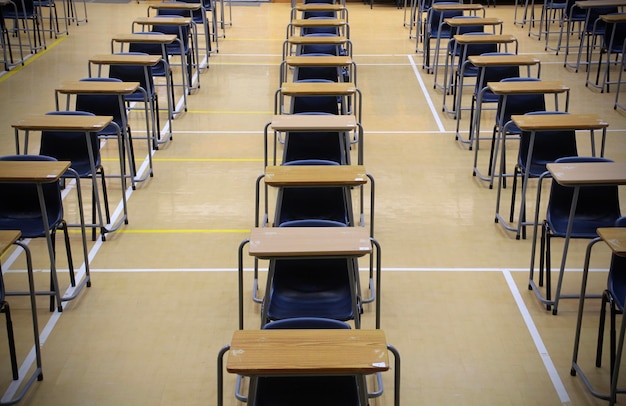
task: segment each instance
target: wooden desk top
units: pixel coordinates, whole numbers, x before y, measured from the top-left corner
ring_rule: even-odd
[[[607,244],[616,255],[622,256],[626,256],[626,228],[622,227],[612,227],[608,228],[600,228],[596,230],[598,234]]]
[[[454,35],[455,41],[460,44],[488,44],[511,43],[517,41],[516,37],[512,35],[504,34],[484,34],[476,35],[464,34],[459,35]]]
[[[280,131],[354,131],[357,127],[357,121],[355,115],[327,115],[291,114],[285,114],[281,115],[273,115],[270,126],[273,130]]]
[[[356,86],[352,83],[348,82],[284,82],[281,87],[281,94],[288,96],[317,95],[319,96],[326,95],[346,96],[355,94],[357,90]]]
[[[347,43],[349,40],[344,36],[333,36],[335,35],[327,36],[316,36],[312,35],[310,36],[290,36],[286,41],[293,44],[298,45],[316,44],[329,45],[338,45]]]
[[[27,116],[13,123],[11,126],[17,130],[30,131],[44,131],[48,130],[71,131],[79,131],[83,132],[92,131],[100,131],[107,127],[114,118],[111,116],[87,116],[65,115],[42,115],[38,116]]]
[[[347,56],[324,56],[318,55],[316,56],[287,56],[284,61],[286,65],[297,67],[329,67],[334,66],[341,67],[351,65],[353,61],[351,57]]]
[[[549,93],[562,93],[567,92],[570,90],[568,86],[559,81],[530,81],[508,82],[488,82],[487,85],[492,92],[499,95],[516,94],[526,94]]]
[[[21,235],[21,231],[17,230],[0,230],[0,257],[11,247],[13,243],[14,243],[19,239]],[[0,1],[0,5],[2,4]]]
[[[622,6],[626,6],[626,0],[582,0],[574,2],[576,6],[582,9],[596,8],[603,7]]]
[[[540,59],[529,55],[489,55],[485,56],[481,55],[472,55],[467,58],[473,65],[478,67],[499,66],[525,66],[540,64]]]
[[[264,181],[267,185],[275,187],[300,186],[356,186],[365,184],[367,181],[367,175],[364,166],[360,165],[295,165],[291,166],[285,165],[279,166],[270,166],[266,167]]]
[[[432,3],[432,8],[436,11],[451,11],[455,10],[462,11],[472,11],[483,10],[484,6],[480,4],[469,4],[459,3],[451,4],[446,2],[445,4],[437,3]]]
[[[48,183],[56,181],[64,174],[71,165],[71,161],[0,161],[0,182],[9,183]]]
[[[318,27],[339,26],[343,26],[347,24],[346,19],[295,19],[290,22],[291,26],[300,27]]]
[[[547,169],[549,170],[555,181],[564,186],[581,186],[590,185],[594,186],[609,185],[622,185],[626,184],[626,162],[586,162],[584,163],[553,163],[547,164]]]
[[[138,55],[116,54],[103,54],[99,55],[95,55],[89,58],[90,63],[101,65],[130,65],[153,66],[160,62],[163,56],[159,55]]]
[[[55,88],[55,91],[62,94],[106,94],[125,95],[134,93],[140,85],[139,82],[109,82],[87,81],[69,81],[67,82],[63,82],[60,86]]]
[[[511,119],[522,131],[534,131],[571,130],[583,130],[602,129],[607,128],[609,124],[598,116],[594,114],[573,114],[551,114],[529,115],[512,115]]]
[[[191,25],[192,23],[192,18],[188,17],[170,17],[155,16],[151,17],[139,17],[134,19],[133,23],[143,25],[172,25],[176,26]]]
[[[503,20],[499,18],[493,17],[482,17],[476,18],[455,17],[451,18],[445,18],[444,21],[447,24],[454,27],[471,26],[478,26],[499,25],[503,24]]]
[[[280,227],[276,228],[253,228],[250,235],[249,256],[267,259],[281,257],[348,257],[361,256],[371,253],[372,247],[367,228],[363,227]]]
[[[199,3],[191,3],[181,2],[173,1],[175,2],[168,1],[170,2],[165,2],[151,3],[148,7],[152,9],[157,9],[157,10],[161,9],[172,10],[186,10],[193,11],[201,9],[202,5]]]
[[[615,14],[609,14],[601,15],[598,17],[607,23],[621,23],[626,22],[626,13],[613,13]]]
[[[359,329],[349,330],[337,329],[316,330],[300,329],[298,330],[239,330],[234,332],[226,366],[228,372],[246,376],[255,375],[280,375],[289,374],[300,375],[369,374],[387,371],[389,367],[388,352],[384,331]]]
[[[173,42],[177,39],[177,36],[173,34],[151,34],[129,33],[123,34],[117,34],[112,37],[112,41],[124,43],[148,43],[169,44]]]
[[[347,9],[345,5],[341,4],[334,4],[316,3],[300,4],[295,5],[294,9],[298,11],[342,11]]]

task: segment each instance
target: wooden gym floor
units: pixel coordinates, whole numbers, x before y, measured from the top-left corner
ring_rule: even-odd
[[[262,132],[272,113],[282,44],[289,15],[288,3],[232,6],[232,22],[205,72],[200,74],[201,88],[188,97],[188,110],[173,121],[174,140],[154,152],[154,176],[128,192],[129,223],[104,241],[88,242],[93,285],[58,313],[49,313],[47,297],[38,297],[38,310],[43,349],[43,381],[35,383],[22,405],[214,405],[216,401],[216,355],[237,327],[237,247],[254,225],[254,190],[256,177],[263,172]],[[556,317],[546,311],[527,288],[531,239],[519,240],[494,222],[496,192],[472,176],[473,153],[454,139],[454,120],[442,112],[442,91],[433,89],[433,77],[421,69],[422,58],[403,23],[403,11],[382,3],[373,7],[349,2],[349,21],[363,104],[366,168],[376,181],[375,236],[383,248],[382,327],[402,356],[401,402],[406,405],[603,405],[586,392],[580,379],[569,375],[578,301],[564,300]],[[70,25],[70,35],[48,40],[48,49],[29,59],[26,65],[0,77],[0,155],[15,153],[11,123],[23,115],[54,110],[54,87],[64,81],[87,77],[87,60],[91,55],[110,52],[110,37],[130,31],[133,18],[145,15],[148,2],[122,4],[88,3],[88,23]],[[577,73],[563,67],[563,54],[545,53],[543,41],[528,37],[526,29],[513,24],[513,6],[487,8],[487,15],[504,19],[504,32],[518,36],[520,53],[534,54],[542,60],[542,79],[562,80],[571,87],[570,112],[598,113],[610,123],[605,156],[626,162],[626,115],[613,109],[614,87],[606,94],[584,87],[584,69]],[[608,387],[608,359],[600,369],[593,365],[599,301],[587,301],[580,361],[594,383],[604,390]],[[32,347],[28,302],[11,296],[20,362]],[[586,241],[574,241],[570,247],[565,282],[567,292],[578,292]],[[25,287],[24,261],[11,252],[1,259],[9,291]],[[605,284],[609,251],[598,245],[592,261],[591,291],[600,292]],[[45,246],[39,241],[31,241],[39,286],[45,287],[48,277]],[[249,300],[252,273],[246,273],[246,326],[257,329],[260,307]],[[10,372],[6,346],[2,338],[0,380],[2,391],[9,386]],[[385,374],[385,394],[371,405],[392,405],[392,373]],[[76,219],[76,204],[71,185],[66,194],[66,217]],[[226,405],[235,405],[233,376],[226,376]],[[117,180],[109,180],[113,207],[118,209],[121,193]],[[103,150],[106,165],[116,166],[115,146],[110,143]],[[363,327],[374,328],[373,305],[364,306]],[[131,126],[136,135],[145,129],[140,113],[131,113]],[[74,256],[81,262],[79,233],[71,233]],[[588,134],[579,134],[580,155],[589,154]],[[140,165],[148,154],[144,144],[135,142]],[[493,112],[483,114],[484,132],[490,133]],[[555,242],[553,263],[559,264],[562,242]],[[61,269],[66,270],[63,251],[59,250]],[[67,272],[60,273],[61,282],[68,286]],[[512,158],[518,145],[509,143]],[[510,189],[506,189],[503,200],[509,202]],[[533,181],[528,196],[536,196]],[[468,128],[466,113],[460,127]]]

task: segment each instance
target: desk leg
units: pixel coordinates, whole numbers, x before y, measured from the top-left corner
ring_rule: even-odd
[[[57,311],[62,312],[62,300],[57,276],[56,267],[55,249],[54,248],[51,235],[43,191],[43,187],[41,183],[37,183],[37,190],[44,228],[48,248],[50,263],[51,282],[53,293],[50,298],[50,311],[54,310],[55,295],[56,296],[57,306]]]
[[[239,329],[242,330],[244,329],[244,320],[243,297],[243,250],[245,246],[249,243],[249,239],[245,239],[245,240],[241,242],[238,251],[238,299],[239,303],[238,307],[239,313]]]
[[[554,300],[553,315],[556,315],[558,311],[558,306],[562,284],[562,281],[564,276],[567,256],[571,234],[572,229],[576,210],[577,202],[580,190],[580,186],[575,186],[574,189],[568,222],[565,239],[561,263]]]

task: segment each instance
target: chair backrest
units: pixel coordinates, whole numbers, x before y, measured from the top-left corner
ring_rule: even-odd
[[[331,187],[289,187],[280,189],[277,200],[275,226],[279,226],[286,222],[297,220],[308,220],[312,219],[323,220],[329,220],[350,226],[351,218],[350,214],[351,208],[346,200],[346,192],[343,187]]]
[[[152,26],[152,31],[166,34],[175,35],[182,41],[183,51],[184,55],[190,53],[190,27],[185,25],[177,26],[179,25],[159,25],[157,24]],[[157,17],[177,17],[184,18],[184,15],[176,14],[176,10],[159,10]],[[177,40],[172,43],[167,45],[166,48],[169,54],[180,54],[180,45]],[[172,12],[169,15],[168,12]]]
[[[0,198],[0,229],[17,229],[21,231],[24,238],[34,238],[43,237],[45,233],[36,185],[32,183],[0,183],[0,196],[10,196],[10,198]],[[59,182],[42,184],[48,222],[51,228],[63,219],[63,207]],[[40,155],[11,155],[0,157],[0,161],[56,161],[56,158]]]
[[[61,161],[72,161],[71,168],[75,170],[80,176],[87,176],[91,174],[91,164],[85,134],[81,132],[53,131],[42,131],[39,154],[56,158]],[[100,165],[100,149],[99,140],[97,132],[90,132],[90,141],[96,167]],[[93,116],[92,113],[80,111],[55,111],[46,113],[48,115],[64,115],[87,116]]]
[[[467,76],[476,76],[478,72],[478,68],[477,68],[466,59],[471,56],[493,53],[497,53],[497,44],[493,43],[488,44],[468,44],[466,48],[465,55],[459,54],[458,63],[459,70],[463,64],[465,64],[464,75]],[[483,32],[468,32],[464,35],[489,35],[489,33]],[[460,53],[464,52],[462,46],[459,50]],[[454,42],[454,39],[450,40]]]
[[[337,132],[289,132],[285,137],[285,142],[283,152],[283,165],[291,165],[305,163],[308,165],[321,165],[334,164],[332,165],[346,164],[346,151],[345,134]]]
[[[146,43],[138,42],[131,42],[129,45],[129,52],[142,53],[152,55],[159,55],[163,56],[163,60],[156,65],[152,67],[151,72],[153,76],[157,76],[161,77],[166,75],[166,63],[168,56],[166,51],[164,55],[163,47],[159,44]],[[137,34],[166,35],[160,32],[159,32],[148,31],[150,32],[137,32],[134,34]]]
[[[355,376],[288,376],[284,377],[262,377],[257,380],[254,406],[270,406],[293,404],[301,406],[323,405],[338,406],[359,406],[358,384]],[[286,329],[351,329],[350,325],[344,322],[330,319],[311,317],[305,317],[273,321],[267,324],[262,328],[267,330]]]
[[[559,130],[557,131],[537,131],[534,138],[532,158],[530,164],[527,161],[531,133],[526,131],[521,132],[520,143],[518,157],[518,164],[524,171],[528,171],[531,177],[538,177],[547,170],[546,165],[555,161],[560,158],[578,156],[575,131],[573,130]],[[535,112],[525,113],[529,115],[556,114],[569,114],[565,112],[547,112]]]
[[[506,99],[506,104],[504,107],[504,118],[502,122],[497,122],[497,125],[501,128],[509,121],[512,115],[522,115],[531,112],[546,110],[545,98],[544,94],[524,94],[522,95],[509,95]],[[532,78],[507,78],[500,81],[507,82],[538,81],[540,79]],[[500,119],[503,106],[504,97],[500,96],[498,102],[496,121]],[[520,133],[519,129],[516,126],[512,125],[507,129],[512,133]]]
[[[513,65],[511,66],[501,66],[483,67],[479,69],[475,89],[475,95],[490,82],[498,82],[508,78],[520,77],[520,69],[518,65]],[[492,56],[513,55],[515,54],[510,53],[490,52],[481,54],[484,56]],[[484,75],[481,75],[481,71],[484,71]],[[482,98],[485,99],[486,93]],[[492,99],[488,95],[487,98]],[[487,92],[491,95],[491,92]]]
[[[612,47],[607,51],[610,53],[621,53],[623,48],[624,41],[626,38],[626,23],[613,23],[609,24],[606,24],[606,26],[603,37],[603,44],[605,48]],[[612,43],[610,43],[612,34],[613,35],[613,39]],[[625,13],[614,13],[624,15]]]
[[[438,36],[440,38],[451,38],[453,32],[451,27],[443,21],[447,18],[451,18],[463,16],[463,12],[455,10],[449,11],[437,11],[432,7],[428,9],[427,16],[427,31],[430,35],[430,37],[434,38]],[[458,4],[458,2],[438,1],[435,3],[444,4]]]
[[[291,114],[308,113],[324,113],[338,115],[339,113],[339,107],[337,97],[332,95],[328,96],[298,96],[292,97],[291,104]],[[300,82],[330,82],[329,80],[319,79],[307,79]]]
[[[152,71],[149,67],[147,70],[147,78],[146,75],[146,71],[143,66],[135,65],[110,65],[109,70],[109,77],[129,82],[139,82],[141,88],[142,88],[150,95],[154,94],[154,84]],[[148,55],[147,53],[137,52],[125,52],[121,53],[116,53],[116,55]]]
[[[618,191],[618,186],[591,186],[580,188],[572,231],[572,238],[594,238],[596,234],[596,229],[602,227],[612,227],[617,219],[621,216]],[[574,188],[561,185],[553,181],[551,187],[546,218],[554,235],[564,236],[567,227]],[[566,157],[557,159],[555,163],[607,162],[613,162],[609,159],[598,157]]]
[[[321,54],[337,56],[342,54],[342,48],[337,45],[313,44],[309,44],[307,45],[302,45],[299,49],[299,55],[316,54]],[[318,33],[316,34],[311,34],[306,36],[313,37],[336,37],[336,35],[327,33]]]
[[[313,317],[298,317],[300,318],[295,318],[279,320],[274,321],[263,326],[263,330],[293,329],[351,329],[351,326],[345,322],[333,319]]]
[[[87,95],[81,94],[76,97],[76,111],[82,111],[91,113],[95,115],[112,116],[115,123],[122,129],[123,123],[127,123],[125,106],[120,101],[117,95]],[[114,78],[84,78],[80,81],[98,81],[121,82],[121,80]],[[100,133],[105,134],[113,134],[117,131],[111,126],[108,127]]]
[[[315,34],[331,34],[336,36],[340,35],[340,31],[339,27],[329,26],[322,26],[318,27],[302,27],[300,33],[301,36],[305,36]],[[308,19],[335,19],[335,17],[330,18],[328,17],[311,17]]]

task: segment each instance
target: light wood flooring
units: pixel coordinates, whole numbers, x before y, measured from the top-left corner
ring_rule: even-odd
[[[263,129],[272,114],[282,44],[289,17],[289,4],[233,5],[232,23],[210,60],[210,69],[200,74],[201,88],[188,97],[188,111],[173,120],[174,139],[154,152],[154,176],[128,192],[129,222],[104,241],[88,242],[93,285],[65,307],[63,313],[49,313],[47,297],[38,297],[38,310],[43,349],[43,381],[34,383],[22,405],[216,405],[216,355],[237,327],[237,247],[254,225],[255,178],[263,172]],[[403,10],[383,3],[373,7],[349,2],[349,19],[359,86],[363,94],[363,125],[365,132],[365,166],[376,181],[375,236],[382,246],[382,328],[402,357],[401,397],[403,405],[604,405],[587,393],[578,377],[569,376],[578,301],[563,300],[558,315],[552,316],[527,288],[532,239],[518,240],[494,221],[496,193],[472,175],[473,152],[454,140],[455,120],[442,112],[442,91],[433,89],[433,77],[421,69],[422,58],[403,23]],[[13,121],[26,114],[54,110],[54,88],[63,81],[87,77],[87,60],[92,54],[108,53],[112,34],[130,32],[132,19],[146,14],[147,2],[123,4],[87,3],[89,22],[70,26],[70,35],[48,40],[48,49],[29,59],[26,65],[0,77],[0,155],[14,154]],[[519,52],[536,55],[542,62],[541,78],[565,81],[571,88],[570,112],[598,113],[610,123],[605,156],[626,162],[626,114],[613,109],[615,92],[602,94],[584,86],[585,69],[577,73],[563,67],[563,54],[544,52],[544,42],[528,37],[527,29],[513,24],[513,6],[488,7],[486,15],[502,17],[505,31],[519,38]],[[601,369],[593,366],[599,301],[587,301],[580,360],[593,382],[605,391],[608,387],[608,358]],[[33,346],[26,299],[11,297],[20,361]],[[568,258],[565,291],[578,292],[586,241],[573,241]],[[9,253],[2,260],[8,290],[25,288],[24,260]],[[599,293],[605,285],[609,250],[599,245],[593,255],[590,291]],[[45,246],[39,241],[31,241],[39,286],[46,287],[48,275]],[[250,300],[252,273],[246,272],[246,328],[258,328],[260,306]],[[4,337],[0,346],[0,394],[7,389],[11,376]],[[370,405],[392,405],[392,373],[385,374],[385,394]],[[72,187],[66,193],[66,218],[75,219],[77,210]],[[235,376],[226,375],[226,405],[238,405],[233,395]],[[116,167],[115,145],[111,142],[103,148],[106,166]],[[111,202],[119,211],[120,187],[116,179],[110,179]],[[364,328],[374,327],[374,307],[366,304],[362,320]],[[130,114],[135,135],[146,129],[140,113]],[[72,232],[72,247],[79,264],[82,260],[78,232]],[[589,135],[579,134],[580,155],[589,154]],[[140,165],[148,154],[143,141],[134,141]],[[68,287],[63,251],[59,250],[60,280]],[[483,114],[484,132],[490,135],[493,112]],[[558,265],[563,242],[555,241],[553,264]],[[535,183],[531,181],[529,211],[534,210]],[[509,164],[514,161],[516,143],[509,143]],[[480,165],[486,165],[486,154],[482,149]],[[467,129],[466,111],[460,128]],[[508,187],[502,201],[511,199]]]

